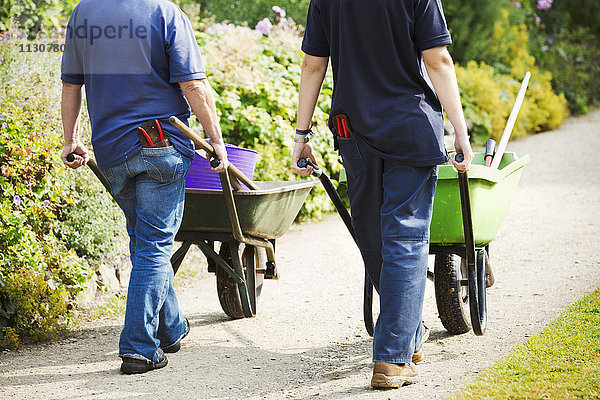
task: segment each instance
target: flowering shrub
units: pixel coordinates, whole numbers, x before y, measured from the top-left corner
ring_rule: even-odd
[[[597,83],[600,79],[600,22],[600,3],[596,0],[562,0],[557,2],[545,1],[538,1],[529,14],[536,16],[528,18],[530,22],[529,27],[533,39],[530,44],[531,52],[535,57],[540,67],[551,72],[553,76],[552,84],[555,91],[563,93],[567,100],[571,111],[576,114],[581,114],[586,112],[593,106],[600,103],[600,87]]]
[[[490,136],[499,141],[521,83],[522,75],[516,79],[512,75],[499,74],[494,68],[483,63],[478,63],[471,61],[463,67],[457,66],[456,71],[465,115],[473,124],[472,140],[476,143],[483,144]],[[563,96],[556,95],[552,92],[551,77],[549,73],[533,69],[530,84],[513,133],[514,138],[559,127],[567,116],[566,101]]]
[[[309,0],[254,0],[250,1],[244,0],[174,0],[184,6],[188,4],[199,4],[203,17],[208,16],[214,16],[217,22],[227,21],[238,25],[246,23],[250,26],[254,26],[272,11],[280,10],[285,12],[286,16],[292,18],[296,22],[300,22],[305,20],[308,8]]]
[[[217,94],[216,99],[223,134],[227,142],[257,150],[260,154],[255,173],[255,180],[295,180],[300,178],[290,167],[296,118],[296,109],[302,57],[300,50],[301,28],[283,17],[278,24],[275,18],[278,13],[274,10],[275,14],[269,35],[244,27],[220,24],[218,29],[209,28],[204,32],[198,34],[198,40],[206,62],[210,81]],[[327,127],[327,121],[332,90],[332,78],[329,74],[325,80],[323,93],[313,121],[315,134],[311,139],[316,150],[319,160],[331,174],[334,180],[338,177],[340,166],[337,155],[333,150],[331,135]],[[301,211],[303,217],[315,218],[334,208],[321,188],[316,186]]]
[[[57,335],[70,321],[78,295],[83,292],[93,274],[93,266],[113,253],[111,242],[122,225],[118,211],[89,173],[72,171],[64,168],[58,156],[62,143],[62,132],[59,114],[60,85],[59,80],[60,53],[18,53],[18,44],[24,40],[25,32],[11,32],[0,37],[0,77],[3,84],[0,88],[0,218],[0,346],[16,345],[22,336],[40,340]],[[48,39],[51,43],[62,39]]]
[[[546,10],[550,8],[552,6],[553,0],[537,0],[537,9],[540,10]]]

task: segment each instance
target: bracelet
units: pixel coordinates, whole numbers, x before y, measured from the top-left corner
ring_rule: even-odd
[[[314,133],[312,131],[312,124],[308,129],[304,130],[302,130],[296,129],[295,133],[299,135],[313,135]]]
[[[311,137],[307,136],[300,138],[296,136],[294,136],[294,142],[297,143],[305,143],[309,142],[310,138]]]

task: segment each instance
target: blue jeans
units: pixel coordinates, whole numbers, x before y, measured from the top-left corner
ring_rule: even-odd
[[[360,250],[369,276],[379,294],[380,300],[380,312],[374,333],[373,360],[394,363],[410,363],[414,352],[421,346],[422,312],[427,274],[427,267],[429,247],[429,229],[437,180],[437,166],[421,167],[404,166],[384,159],[354,138],[338,138],[339,147],[348,180],[348,195],[350,200],[352,220]]]
[[[185,193],[185,178],[192,160],[178,153],[172,146],[164,148],[146,148],[132,158],[121,164],[103,171],[111,185],[111,193],[125,214],[130,242],[130,255],[132,267],[128,291],[125,320],[119,343],[119,357],[127,356],[155,362],[163,355],[160,347],[165,347],[174,343],[184,335],[186,330],[185,319],[180,310],[173,286],[173,273],[170,258],[175,235],[180,225],[183,213]]]

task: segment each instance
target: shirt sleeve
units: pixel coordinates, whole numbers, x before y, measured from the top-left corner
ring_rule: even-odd
[[[167,55],[169,59],[170,77],[170,83],[176,83],[206,78],[206,73],[201,53],[196,40],[192,26],[187,16],[178,8],[171,18],[167,23],[165,33],[165,46]]]
[[[305,33],[302,44],[302,51],[309,55],[320,57],[328,57],[330,53],[329,43],[326,36],[319,8],[316,0],[311,0],[309,5]]]
[[[66,34],[64,52],[62,56],[61,69],[61,80],[67,83],[79,85],[84,85],[84,80],[83,69],[80,55],[76,44],[74,31],[77,9],[73,11],[73,12],[67,26],[67,30]]]
[[[448,29],[440,0],[416,0],[415,5],[414,40],[417,46],[420,51],[426,50],[435,47],[452,44],[452,41]]]

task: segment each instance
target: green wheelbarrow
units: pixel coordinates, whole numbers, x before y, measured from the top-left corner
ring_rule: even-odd
[[[443,165],[439,168],[437,188],[434,201],[430,238],[430,254],[435,255],[434,271],[428,271],[428,278],[434,282],[437,307],[442,324],[451,334],[462,334],[472,329],[476,335],[484,335],[487,324],[486,289],[495,283],[489,259],[489,245],[496,235],[515,195],[523,168],[530,160],[528,155],[520,158],[514,153],[504,153],[498,169],[485,167],[484,153],[476,153],[469,173],[459,173],[450,165]],[[349,214],[327,175],[314,166],[313,175],[321,180],[326,191],[353,237],[354,233]],[[373,285],[365,273],[363,313],[367,332],[372,336],[374,331],[373,314]],[[298,166],[305,166],[306,161],[302,159]]]
[[[224,172],[219,173],[222,190],[191,189],[187,188],[183,220],[174,240],[184,242],[171,257],[172,269],[177,272],[185,256],[192,245],[196,244],[207,258],[209,271],[216,274],[217,289],[220,303],[224,312],[232,318],[248,318],[256,315],[258,299],[261,293],[264,279],[278,279],[275,255],[275,240],[283,235],[294,221],[308,194],[316,182],[312,181],[278,182],[254,182],[240,172],[234,165],[230,164]],[[213,168],[217,168],[220,163],[211,145],[174,116],[169,121],[192,140],[198,149],[204,150]],[[218,252],[215,248],[215,242],[221,242]],[[242,183],[251,190],[242,191]]]
[[[221,174],[222,187],[230,190],[186,189],[186,196],[183,219],[175,240],[183,243],[172,256],[171,261],[175,274],[191,246],[196,245],[208,259],[208,271],[216,274],[217,291],[222,309],[229,316],[234,319],[253,317],[257,310],[257,302],[261,292],[264,279],[278,279],[275,255],[275,240],[282,236],[291,226],[311,189],[317,183],[313,181],[267,182],[254,182],[258,190],[232,192],[228,174]],[[215,249],[215,242],[220,242],[219,249]]]
[[[434,282],[436,302],[442,324],[451,334],[459,334],[467,332],[472,328],[476,335],[484,335],[487,324],[486,289],[494,284],[494,277],[489,259],[490,243],[495,237],[515,195],[523,168],[530,160],[528,155],[520,158],[514,153],[504,153],[498,170],[484,166],[484,153],[477,153],[467,177],[467,173],[457,173],[453,167],[448,165],[441,166],[438,175],[438,184],[434,201],[430,243],[430,253],[435,255],[434,270],[427,275]]]

